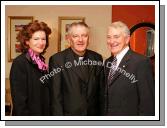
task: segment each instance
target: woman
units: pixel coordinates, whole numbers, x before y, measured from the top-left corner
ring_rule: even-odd
[[[11,92],[13,103],[13,111],[12,115],[17,116],[46,116],[50,114],[49,109],[50,111],[49,104],[49,88],[48,81],[41,82],[40,79],[42,76],[48,73],[48,67],[45,63],[44,61],[44,57],[42,55],[45,51],[48,46],[48,37],[51,33],[51,29],[47,26],[47,24],[43,22],[38,22],[37,20],[24,26],[22,30],[18,33],[17,38],[17,39],[20,43],[22,54],[14,59],[11,69],[10,74],[10,78]]]

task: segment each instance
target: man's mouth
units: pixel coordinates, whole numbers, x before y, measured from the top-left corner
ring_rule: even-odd
[[[79,46],[83,46],[85,44],[81,43],[83,44],[76,44]]]
[[[111,48],[114,48],[120,45],[117,43],[113,44],[110,44]]]

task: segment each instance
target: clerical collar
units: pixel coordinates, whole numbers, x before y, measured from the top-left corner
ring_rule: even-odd
[[[86,51],[85,54],[82,56],[77,55],[71,48],[71,50],[73,54],[75,59],[79,60],[83,60],[86,56]]]
[[[79,57],[79,59],[81,62],[84,58],[85,57]]]

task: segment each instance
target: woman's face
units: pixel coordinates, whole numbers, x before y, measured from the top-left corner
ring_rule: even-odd
[[[45,48],[46,44],[46,35],[44,31],[36,31],[36,33],[35,31],[29,41],[26,41],[26,43],[29,47],[30,48],[37,54],[38,54],[42,53]]]

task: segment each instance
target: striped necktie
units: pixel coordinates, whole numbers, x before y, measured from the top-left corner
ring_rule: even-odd
[[[116,69],[117,59],[118,58],[114,57],[112,62],[111,65],[108,77],[108,85],[112,83],[111,82],[115,73]]]

